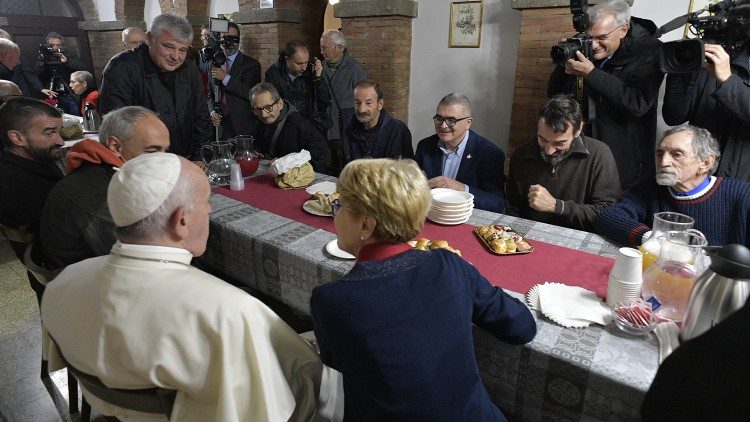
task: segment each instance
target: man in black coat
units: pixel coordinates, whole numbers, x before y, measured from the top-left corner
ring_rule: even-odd
[[[278,61],[270,66],[265,73],[265,81],[274,85],[281,97],[293,105],[302,116],[310,121],[310,123],[325,136],[332,123],[327,110],[330,104],[330,97],[328,89],[322,77],[323,65],[318,58],[314,58],[314,63],[310,62],[309,48],[305,42],[300,40],[294,40],[286,44],[285,48],[279,55]]]
[[[253,122],[257,119],[252,115],[249,99],[249,92],[252,87],[261,81],[261,67],[259,62],[255,59],[246,55],[239,51],[240,35],[239,27],[236,23],[230,22],[225,38],[232,43],[228,45],[221,44],[227,59],[222,67],[212,66],[211,73],[213,80],[213,85],[208,87],[209,101],[208,105],[212,122],[215,126],[220,127],[220,139],[226,139],[238,135],[249,134]]]
[[[654,37],[657,28],[652,21],[631,17],[628,4],[622,0],[607,0],[592,8],[590,15],[591,23],[586,32],[592,38],[593,52],[593,61],[578,52],[577,59],[570,59],[563,65],[557,67],[550,78],[548,92],[550,97],[560,93],[576,94],[576,76],[584,79],[583,107],[588,121],[584,130],[586,135],[604,142],[609,146],[616,160],[622,189],[626,191],[642,180],[652,180],[655,173],[653,156],[655,143],[658,91],[664,77],[660,69],[660,41]]]
[[[206,102],[197,68],[194,63],[185,60],[193,35],[193,28],[185,18],[170,14],[163,14],[156,17],[148,34],[148,45],[144,44],[135,49],[122,52],[112,58],[104,69],[100,93],[100,110],[102,114],[121,107],[132,105],[139,105],[155,111],[168,128],[170,135],[170,152],[180,155],[192,160],[203,168],[203,163],[200,159],[200,147],[212,140],[212,129]]]
[[[43,87],[41,82],[36,74],[36,71],[33,64],[30,64],[24,60],[23,56],[20,56],[20,63],[11,68],[6,67],[5,65],[0,63],[0,80],[6,80],[14,82],[20,90],[23,96],[34,98],[51,98],[57,96],[57,94]],[[0,29],[0,39],[4,39],[13,42],[11,34],[4,30]],[[4,61],[0,58],[0,62]],[[3,46],[0,46],[1,51]],[[2,43],[8,44],[3,41]]]
[[[316,172],[326,172],[325,163],[327,144],[322,134],[311,126],[309,122],[297,112],[294,106],[282,99],[273,85],[267,82],[257,84],[250,90],[250,98],[253,112],[258,118],[255,123],[251,133],[255,139],[255,148],[267,158],[276,158],[305,149],[311,154],[311,164]]]
[[[73,93],[68,86],[68,82],[70,79],[70,74],[76,71],[85,70],[85,66],[78,56],[73,51],[63,51],[64,37],[60,34],[56,32],[51,32],[46,35],[45,41],[47,45],[54,52],[49,56],[45,56],[44,60],[40,60],[37,64],[38,77],[41,82],[42,86],[56,92],[59,107],[69,114],[76,115],[80,114],[78,102]]]

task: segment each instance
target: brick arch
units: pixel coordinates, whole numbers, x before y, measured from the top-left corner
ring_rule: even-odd
[[[77,4],[83,14],[84,20],[89,21],[98,21],[99,19],[98,10],[94,0],[74,0],[74,3]]]
[[[115,12],[117,20],[127,20],[140,21],[144,20],[145,4],[146,0],[115,0]]]

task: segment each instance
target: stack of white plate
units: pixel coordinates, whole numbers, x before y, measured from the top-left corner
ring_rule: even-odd
[[[436,188],[431,190],[432,202],[432,207],[428,213],[427,218],[437,223],[447,225],[455,225],[464,223],[469,219],[472,213],[474,205],[474,196],[467,192],[441,188]]]

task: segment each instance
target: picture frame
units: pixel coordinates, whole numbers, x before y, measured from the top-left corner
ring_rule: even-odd
[[[449,48],[480,48],[482,24],[483,1],[451,1],[450,8]]]

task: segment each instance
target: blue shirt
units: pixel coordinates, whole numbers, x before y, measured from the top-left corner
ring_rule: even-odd
[[[225,76],[222,80],[222,84],[225,86],[229,83],[231,76],[230,78],[229,72],[233,63],[234,63],[236,59],[239,52],[240,51],[238,51],[233,54],[227,57],[226,70],[227,74]]]
[[[438,141],[438,146],[443,153],[443,170],[442,175],[451,179],[455,180],[458,172],[461,160],[466,147],[469,134],[468,129],[458,147],[453,150],[448,149],[442,141]],[[466,184],[464,187],[464,191],[468,192],[469,188]]]

